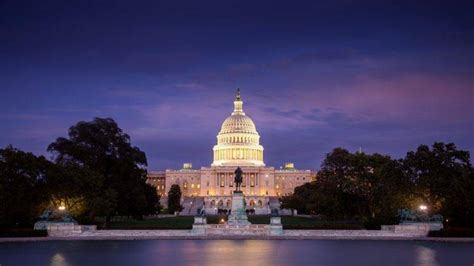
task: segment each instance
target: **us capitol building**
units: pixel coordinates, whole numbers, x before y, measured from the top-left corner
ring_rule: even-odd
[[[191,163],[184,163],[183,168],[178,170],[169,170],[158,172],[152,171],[148,173],[147,182],[155,186],[161,197],[162,204],[167,207],[167,193],[172,184],[178,184],[182,192],[182,202],[183,208],[182,215],[194,215],[200,207],[205,206],[207,213],[213,213],[220,209],[230,209],[231,197],[234,188],[234,171],[239,165],[243,171],[242,191],[245,193],[247,209],[253,209],[258,214],[264,214],[269,213],[270,208],[279,208],[279,202],[278,197],[293,193],[295,187],[299,186],[316,178],[316,171],[295,169],[293,163],[287,163],[279,169],[265,165],[263,153],[264,149],[260,143],[260,136],[253,121],[244,111],[242,98],[238,89],[234,104],[234,109],[230,116],[225,119],[217,136],[217,144],[213,148],[213,163],[208,167],[202,167],[198,169],[193,169]]]

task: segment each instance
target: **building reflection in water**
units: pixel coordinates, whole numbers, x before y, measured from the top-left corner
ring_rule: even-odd
[[[50,265],[53,266],[68,266],[70,265],[67,261],[63,254],[59,253],[55,253],[51,258],[51,262]]]
[[[417,246],[415,251],[416,253],[416,265],[421,266],[437,266],[439,265],[437,261],[436,260],[436,251],[433,249],[423,246]]]
[[[280,241],[241,241],[223,240],[221,241],[209,241],[202,247],[203,249],[202,258],[206,265],[216,265],[223,264],[232,265],[250,265],[248,264],[257,265],[267,265],[274,260],[275,251],[281,254],[281,250],[279,248],[275,249],[275,244]]]

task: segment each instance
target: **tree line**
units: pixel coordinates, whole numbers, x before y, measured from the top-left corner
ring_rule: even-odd
[[[31,153],[22,151],[11,146],[0,150],[0,227],[21,226],[31,226],[44,209],[49,207],[56,208],[60,206],[65,206],[72,216],[82,222],[94,222],[97,216],[105,217],[105,225],[108,225],[112,216],[117,215],[140,217],[146,214],[154,214],[160,210],[159,197],[154,187],[146,183],[146,171],[147,161],[145,153],[131,144],[130,137],[122,131],[114,120],[109,118],[97,118],[88,122],[82,121],[69,128],[68,137],[59,137],[47,147],[47,151],[52,155],[52,160],[48,160],[43,156],[36,156]]]
[[[96,216],[105,217],[106,227],[114,215],[141,217],[148,214],[154,214],[160,211],[159,196],[153,186],[146,183],[146,171],[147,161],[145,153],[131,144],[130,137],[121,130],[115,121],[109,118],[96,118],[92,121],[81,121],[69,128],[68,137],[59,137],[47,147],[51,160],[8,146],[0,150],[0,227],[21,226],[31,226],[45,208],[64,206],[79,222],[88,223],[95,222]],[[316,214],[329,219],[359,219],[381,223],[392,223],[397,221],[398,210],[402,208],[416,209],[420,205],[427,205],[430,213],[440,213],[453,224],[474,227],[474,175],[469,152],[457,149],[454,144],[435,143],[431,147],[420,145],[416,151],[409,151],[403,159],[394,160],[387,155],[358,153],[353,153],[338,147],[328,154],[322,164],[316,181],[296,187],[293,194],[281,198],[283,208],[297,209],[299,213]],[[181,191],[177,185],[170,188],[168,205],[169,213],[182,210],[180,203]]]
[[[398,210],[405,208],[416,210],[422,205],[426,205],[428,214],[441,214],[450,225],[474,227],[474,173],[470,160],[470,155],[468,151],[458,150],[455,145],[436,142],[430,147],[426,145],[421,145],[414,151],[408,152],[404,158],[395,160],[385,155],[376,154],[352,153],[342,148],[337,148],[328,154],[322,164],[315,181],[296,187],[293,194],[281,198],[283,208],[297,209],[299,213],[320,215],[328,219],[358,219],[378,225],[398,222]]]

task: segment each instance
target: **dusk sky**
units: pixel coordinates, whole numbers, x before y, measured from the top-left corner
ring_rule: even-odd
[[[23,150],[50,157],[45,148],[59,136],[66,136],[69,127],[81,120],[89,121],[96,117],[112,117],[129,136],[134,144],[147,153],[149,170],[178,168],[185,162],[191,162],[196,167],[209,166],[212,161],[212,149],[222,122],[232,111],[236,87],[241,88],[245,112],[255,121],[264,149],[264,160],[267,165],[278,167],[285,162],[294,162],[296,167],[318,169],[326,153],[339,146],[353,151],[377,152],[399,158],[422,143],[432,145],[434,141],[453,142],[461,149],[474,152],[474,1],[327,1],[326,5],[319,1],[186,1],[47,1],[4,1],[0,3],[0,148],[10,144]]]

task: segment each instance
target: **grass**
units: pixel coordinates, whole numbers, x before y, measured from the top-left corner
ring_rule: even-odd
[[[191,229],[193,224],[194,218],[189,216],[180,216],[176,217],[172,217],[142,220],[128,220],[112,222],[110,229]],[[359,229],[363,229],[363,223],[351,221],[323,221],[311,218],[288,216],[282,216],[283,229],[351,229],[355,230]],[[249,221],[253,224],[270,224],[270,216],[252,215],[249,217]],[[223,216],[208,216],[207,220],[209,224],[218,224],[222,219],[227,220],[227,217]]]
[[[193,224],[194,218],[190,216],[179,216],[177,217],[172,217],[152,219],[140,220],[133,220],[133,219],[121,221],[117,221],[111,222],[110,229],[172,229],[170,230],[177,229],[191,229]]]
[[[355,221],[325,221],[313,218],[302,217],[294,216],[282,216],[281,219],[284,229],[363,229],[362,223]],[[249,216],[249,221],[254,224],[270,224],[270,216]]]

